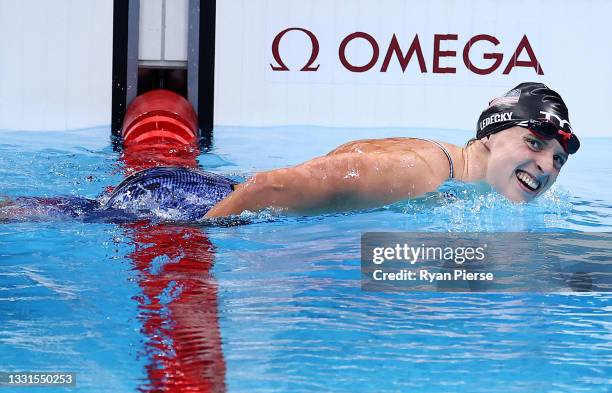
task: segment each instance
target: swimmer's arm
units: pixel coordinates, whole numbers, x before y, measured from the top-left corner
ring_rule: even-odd
[[[346,153],[321,157],[293,167],[258,173],[210,210],[204,217],[211,218],[239,214],[246,210],[254,212],[270,207],[276,208],[293,213],[310,214],[331,211],[342,211],[374,207],[417,196],[429,191],[435,190],[445,177],[437,179],[426,161],[416,155],[402,155],[401,157],[391,154],[382,155]]]

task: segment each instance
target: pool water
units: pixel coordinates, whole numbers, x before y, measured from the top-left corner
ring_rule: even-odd
[[[612,139],[583,138],[581,151],[569,160],[552,190],[533,204],[512,205],[496,194],[473,195],[468,187],[458,200],[410,201],[368,211],[305,217],[281,217],[271,211],[249,216],[249,225],[211,226],[204,223],[182,224],[162,221],[115,224],[68,221],[0,223],[0,371],[76,371],[77,385],[60,391],[99,392],[173,391],[286,392],[334,391],[339,392],[609,392],[612,381],[612,295],[608,293],[508,294],[476,293],[367,293],[360,289],[360,235],[369,231],[502,232],[612,231],[612,191],[610,187]],[[61,133],[7,131],[0,133],[0,195],[76,195],[94,198],[123,178],[123,166],[107,137],[109,129],[100,128]],[[334,129],[302,126],[279,128],[217,127],[213,149],[197,158],[202,168],[243,180],[256,171],[297,164],[352,139],[394,136],[418,136],[464,144],[471,134],[463,130],[365,129]]]

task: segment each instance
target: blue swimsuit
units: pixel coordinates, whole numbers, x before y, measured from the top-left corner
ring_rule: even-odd
[[[56,197],[52,198],[30,197],[18,197],[10,209],[18,208],[27,211],[28,219],[49,219],[74,218],[86,221],[127,221],[139,218],[167,218],[171,220],[192,221],[202,218],[213,206],[232,192],[237,182],[219,175],[196,169],[181,167],[154,167],[136,173],[123,180],[112,193],[106,202],[80,197]],[[25,218],[21,213],[19,218]]]

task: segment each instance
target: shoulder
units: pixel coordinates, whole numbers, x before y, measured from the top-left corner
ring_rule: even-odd
[[[351,141],[344,144],[329,152],[327,155],[331,155],[351,153],[365,153],[388,152],[401,150],[403,146],[409,145],[416,141],[415,139],[406,137],[390,137],[392,138],[376,139],[366,139]]]
[[[362,196],[367,200],[388,203],[403,199],[415,197],[438,188],[440,184],[448,178],[448,161],[443,161],[417,150],[406,150],[406,151],[358,153],[353,152],[339,153],[318,158],[301,165],[303,170],[307,170],[311,176],[331,182],[341,189]]]

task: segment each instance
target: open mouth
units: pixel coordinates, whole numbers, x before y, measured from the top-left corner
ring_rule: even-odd
[[[526,172],[521,170],[516,170],[516,176],[520,184],[524,186],[527,190],[533,192],[537,191],[540,187],[541,186],[541,182],[536,179]]]

